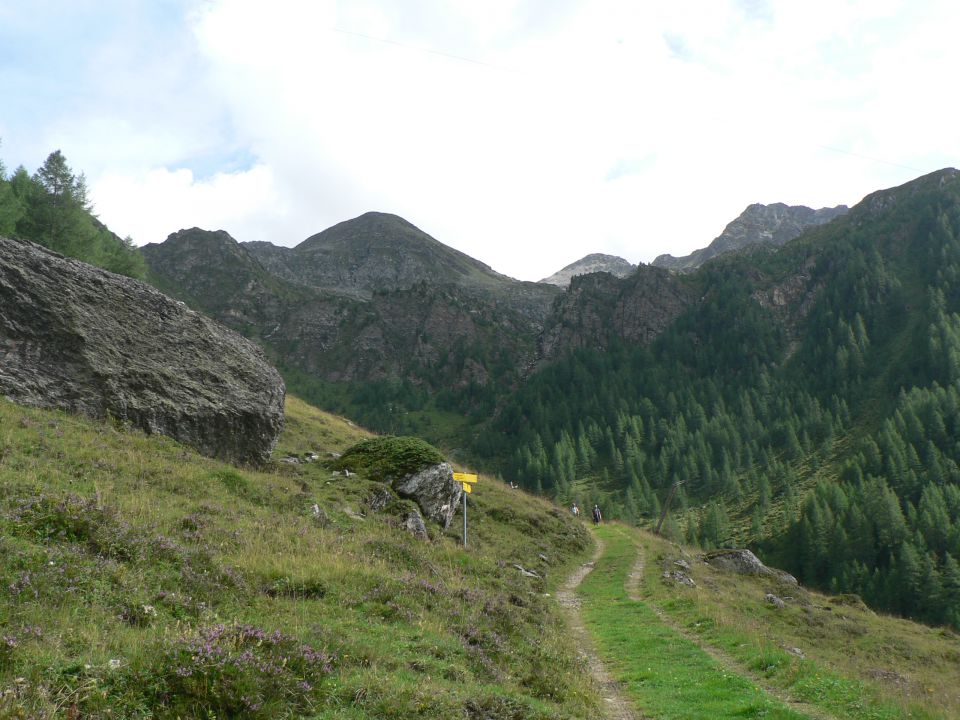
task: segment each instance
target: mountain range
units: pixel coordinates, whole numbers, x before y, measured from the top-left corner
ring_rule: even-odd
[[[603,500],[610,515],[636,523],[657,516],[673,485],[681,519],[669,532],[707,547],[735,540],[750,543],[808,582],[860,594],[875,606],[942,623],[959,611],[945,589],[960,578],[960,459],[949,428],[960,427],[953,348],[960,350],[960,297],[953,280],[960,270],[960,179],[949,168],[873,194],[849,210],[751,206],[714,243],[678,270],[642,265],[625,278],[604,271],[573,276],[568,287],[513,281],[452,250],[395,216],[372,213],[336,226],[291,249],[238,244],[223,232],[182,231],[142,251],[158,286],[264,345],[294,391],[377,429],[423,435],[474,461],[565,502]],[[863,538],[857,545],[838,540],[853,535]]]
[[[623,686],[650,715],[684,716],[708,702],[712,717],[751,711],[785,717],[952,717],[959,700],[950,684],[960,653],[960,291],[960,172],[946,169],[871,195],[835,218],[788,228],[786,206],[747,210],[772,224],[744,248],[735,243],[695,268],[638,267],[621,278],[587,257],[558,285],[516,282],[434,240],[397,216],[369,213],[288,248],[236,243],[225,231],[183,230],[141,253],[124,241],[79,243],[73,232],[0,240],[0,372],[2,424],[0,515],[3,637],[0,647],[0,716],[275,716],[345,710],[352,716],[593,717],[604,701],[583,677],[582,651],[561,632],[552,597],[589,623],[594,642],[623,672],[673,678],[669,687]],[[452,528],[426,526],[379,472],[446,456],[487,472],[471,504],[471,546]],[[436,439],[445,454],[412,437],[356,442],[365,432],[291,398],[259,348],[186,306],[214,316],[262,346],[292,389],[373,427]],[[586,559],[590,538],[580,521],[535,495],[602,511],[625,524],[595,528],[597,571],[572,598],[585,566],[561,587],[560,578]],[[50,246],[140,275],[146,257],[152,282],[183,301],[49,250]],[[58,209],[37,201],[14,225],[15,234],[35,232],[37,212]],[[229,466],[152,433],[163,433],[214,457],[260,468]],[[934,626],[912,625],[871,612],[867,606]],[[762,566],[742,545],[794,576]],[[93,423],[65,414],[64,408],[96,416]],[[760,573],[754,582],[726,572]],[[409,694],[411,677],[427,695]]]

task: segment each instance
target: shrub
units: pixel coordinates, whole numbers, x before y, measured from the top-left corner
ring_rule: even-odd
[[[153,704],[159,717],[211,717],[277,718],[309,710],[318,698],[319,685],[332,670],[333,657],[325,651],[318,650],[278,631],[269,632],[255,626],[218,624],[201,630],[194,636],[177,640],[168,648],[155,672],[159,677],[153,689],[157,696]]]
[[[337,462],[337,468],[355,471],[364,471],[373,479],[388,481],[415,473],[429,466],[444,462],[444,457],[435,447],[418,438],[389,436],[364,440],[348,449]]]

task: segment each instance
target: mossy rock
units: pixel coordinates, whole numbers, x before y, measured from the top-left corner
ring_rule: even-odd
[[[420,471],[427,467],[444,462],[445,458],[435,447],[417,437],[400,437],[388,436],[364,440],[349,448],[336,462],[336,467],[366,474],[369,478],[384,481],[391,481]]]

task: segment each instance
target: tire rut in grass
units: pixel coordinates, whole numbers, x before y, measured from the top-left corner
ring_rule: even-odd
[[[644,600],[640,593],[645,571],[645,556],[644,549],[639,543],[635,543],[637,558],[627,577],[625,589],[630,600],[637,602],[644,602],[659,618],[663,623],[680,634],[690,642],[698,646],[715,661],[730,672],[747,678],[769,695],[776,698],[797,711],[808,715],[815,720],[837,720],[835,716],[818,707],[792,697],[789,693],[765,681],[763,677],[752,671],[739,661],[721,649],[705,643],[703,639],[672,620],[660,607]]]
[[[593,556],[589,562],[581,566],[570,576],[556,593],[557,602],[567,611],[571,634],[579,651],[586,661],[593,678],[600,688],[605,705],[605,714],[608,720],[645,720],[644,716],[637,715],[622,695],[620,687],[610,674],[594,650],[593,645],[582,619],[580,601],[576,596],[575,590],[594,566],[596,561],[603,555],[604,543],[596,537],[597,545]]]

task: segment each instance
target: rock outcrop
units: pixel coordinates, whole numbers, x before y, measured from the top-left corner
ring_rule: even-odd
[[[653,265],[676,271],[692,271],[716,256],[745,248],[752,245],[765,244],[780,246],[797,237],[807,228],[826,223],[846,213],[850,209],[844,205],[828,208],[813,209],[803,206],[788,206],[782,203],[767,205],[757,203],[749,206],[734,220],[727,225],[723,232],[708,245],[684,257],[677,257],[667,254],[659,256],[653,261]]]
[[[20,404],[60,408],[94,417],[110,417],[149,433],[166,434],[209,455],[237,463],[254,464],[267,460],[283,426],[284,383],[258,346],[141,282],[103,271],[76,260],[66,258],[29,242],[0,238],[0,393]]]
[[[696,298],[689,285],[680,278],[663,269],[642,265],[629,278],[620,279],[606,273],[597,273],[574,278],[567,292],[555,302],[538,342],[538,363],[547,362],[574,350],[585,348],[607,348],[615,339],[638,344],[650,344],[683,312],[693,305]]]
[[[415,509],[411,509],[404,518],[401,525],[405,530],[418,540],[428,540],[429,536],[422,515]]]
[[[446,462],[427,467],[415,473],[406,475],[393,481],[392,488],[400,496],[414,500],[420,508],[426,518],[440,524],[444,529],[448,528],[456,512],[462,492],[462,484],[454,481],[452,467]]]

